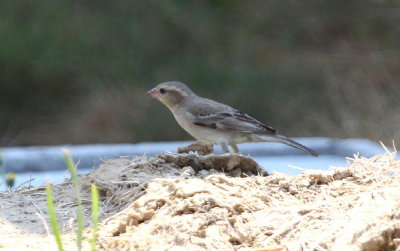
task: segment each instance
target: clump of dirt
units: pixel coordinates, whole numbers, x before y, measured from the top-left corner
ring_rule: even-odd
[[[208,155],[214,153],[214,146],[212,143],[200,141],[197,141],[187,146],[181,147],[178,148],[178,153],[185,153],[196,152],[200,155]]]
[[[99,229],[98,250],[165,250],[173,248],[179,250],[389,250],[400,250],[400,162],[395,159],[395,153],[389,153],[368,159],[358,156],[348,160],[348,167],[340,167],[327,171],[305,170],[303,174],[297,175],[278,174],[266,175],[251,158],[237,154],[214,155],[210,154],[202,156],[190,151],[182,154],[161,154],[153,158],[143,157],[108,160],[92,173],[80,176],[86,216],[90,216],[89,190],[91,183],[95,183],[101,191],[101,223]],[[2,210],[0,224],[0,232],[12,237],[20,243],[26,243],[35,234],[44,240],[35,242],[43,248],[49,245],[51,236],[46,237],[42,221],[48,222],[43,188],[32,190],[14,191],[0,194]],[[57,209],[68,244],[72,247],[76,203],[70,182],[54,186]],[[0,248],[10,247],[9,238],[1,238]],[[14,230],[6,229],[7,224],[19,227],[18,234]]]

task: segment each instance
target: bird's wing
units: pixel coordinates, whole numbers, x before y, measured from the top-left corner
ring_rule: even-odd
[[[274,135],[278,132],[271,127],[265,125],[248,115],[244,113],[225,105],[213,101],[209,104],[201,104],[202,109],[197,108],[195,109],[190,109],[189,112],[192,113],[194,118],[193,123],[198,126],[207,127],[212,129],[219,130],[235,131],[247,133],[258,133]]]

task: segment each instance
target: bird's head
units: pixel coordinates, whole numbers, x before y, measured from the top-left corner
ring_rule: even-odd
[[[174,108],[182,102],[188,97],[194,95],[195,95],[186,85],[180,82],[163,82],[158,85],[154,88],[147,92],[148,95],[156,99],[157,99],[169,108],[171,109]]]

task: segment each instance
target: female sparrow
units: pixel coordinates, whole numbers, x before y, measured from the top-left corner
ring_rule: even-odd
[[[169,108],[180,126],[196,139],[210,142],[214,144],[219,144],[224,152],[229,152],[228,145],[237,153],[240,151],[236,144],[247,142],[279,142],[299,149],[314,156],[319,156],[316,152],[284,136],[277,134],[277,131],[271,127],[265,125],[250,116],[227,105],[208,99],[200,97],[194,93],[184,84],[180,82],[163,82],[146,93],[150,96],[157,99]]]

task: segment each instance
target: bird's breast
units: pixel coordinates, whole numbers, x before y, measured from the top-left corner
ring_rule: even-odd
[[[216,131],[209,128],[198,126],[194,124],[193,125],[194,118],[195,119],[193,115],[190,113],[183,111],[178,111],[173,113],[176,120],[180,126],[192,136],[197,139],[200,140],[208,141],[216,143],[217,138],[220,134],[216,132]]]
[[[180,126],[196,139],[210,142],[218,144],[223,143],[221,142],[228,143],[235,143],[233,144],[239,143],[246,142],[246,139],[236,133],[225,131],[218,130],[206,127],[204,127],[193,124],[195,118],[191,113],[181,112],[173,112],[176,120]]]
[[[190,129],[190,124],[192,124],[193,119],[194,119],[192,115],[186,112],[180,111],[173,113],[176,120],[181,127],[187,131],[191,130]]]

